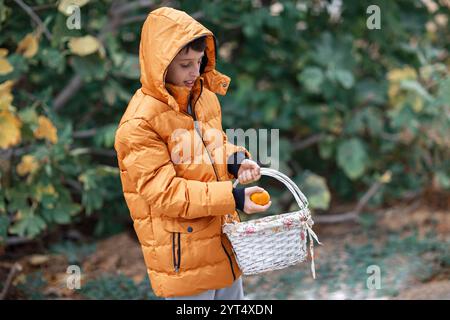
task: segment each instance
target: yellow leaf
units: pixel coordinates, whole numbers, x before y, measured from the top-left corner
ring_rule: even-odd
[[[35,254],[29,258],[29,263],[33,266],[39,266],[46,263],[50,260],[50,256],[47,255]]]
[[[16,286],[20,284],[25,284],[27,281],[26,275],[23,273],[20,274],[14,277],[14,279],[12,283],[15,287]]]
[[[412,99],[412,106],[413,110],[417,113],[421,112],[423,109],[424,103],[422,99],[419,95],[415,94]]]
[[[69,11],[69,6],[73,5],[78,7],[82,7],[83,6],[89,2],[89,0],[61,0],[58,6],[58,9],[59,11],[67,16],[71,15],[72,13],[73,12]]]
[[[8,80],[0,84],[0,95],[7,94],[5,93],[10,93],[14,84],[15,83],[11,80]]]
[[[389,71],[387,75],[387,79],[391,82],[399,82],[403,80],[416,80],[417,78],[417,74],[415,70],[411,67],[407,66],[407,67],[400,69],[394,69]]]
[[[386,184],[384,183],[389,183],[391,181],[392,173],[389,169],[388,171],[387,171],[381,176],[379,180],[380,182]]]
[[[9,110],[9,109],[11,105],[11,101],[12,103],[13,98],[11,94],[3,94],[5,95],[0,95],[0,112]]]
[[[28,33],[19,43],[16,52],[23,54],[26,58],[30,58],[34,56],[37,53],[39,45],[38,44],[38,37],[33,34],[34,33]]]
[[[53,185],[50,184],[45,186],[41,184],[39,184],[36,189],[36,199],[41,202],[43,194],[44,195],[55,195],[56,193],[55,189],[54,189]]]
[[[16,171],[20,176],[24,176],[30,173],[34,173],[39,167],[39,165],[36,159],[31,155],[23,155],[21,161],[16,167]]]
[[[7,148],[11,146],[15,145],[19,143],[21,139],[21,134],[20,130],[21,124],[20,120],[13,114],[9,110],[0,111],[0,128],[2,128],[0,131],[0,148]]]
[[[58,141],[57,134],[57,130],[52,123],[47,117],[43,116],[39,116],[38,120],[39,126],[34,132],[34,136],[39,139],[46,139],[54,144]]]
[[[14,70],[12,65],[10,64],[8,60],[2,57],[0,57],[0,75],[5,75],[13,71]]]
[[[14,83],[13,81],[9,80],[0,84],[0,112],[4,110],[9,110],[9,108],[11,104],[13,99],[13,95],[11,94],[11,90]]]
[[[8,50],[5,48],[0,48],[0,58],[6,57],[8,53]]]
[[[395,69],[390,70],[387,74],[387,78],[389,82],[388,95],[391,108],[392,107],[395,109],[399,108],[405,100],[406,96],[402,92],[400,85],[401,81],[406,80],[417,80],[417,75],[416,71],[411,67],[407,66],[403,68]]]
[[[93,53],[97,51],[101,46],[100,42],[94,37],[89,35],[82,37],[74,37],[70,39],[68,45],[71,52],[77,55],[81,56],[85,56]]]

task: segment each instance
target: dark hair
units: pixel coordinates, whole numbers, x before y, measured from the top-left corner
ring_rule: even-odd
[[[206,36],[203,36],[199,38],[192,41],[185,46],[183,47],[182,51],[185,50],[186,55],[189,51],[189,49],[193,49],[193,50],[198,52],[202,52],[205,50],[206,46]]]

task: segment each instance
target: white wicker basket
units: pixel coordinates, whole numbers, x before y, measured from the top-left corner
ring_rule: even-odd
[[[244,222],[228,222],[223,225],[223,231],[227,236],[231,242],[236,259],[243,274],[248,275],[256,274],[268,271],[280,269],[296,264],[305,260],[307,256],[307,244],[308,238],[311,260],[311,271],[315,280],[314,254],[313,247],[313,238],[320,244],[321,244],[312,229],[313,222],[308,207],[308,202],[306,198],[294,182],[285,175],[275,170],[267,168],[261,168],[261,175],[270,176],[280,181],[287,187],[294,196],[299,207],[298,211],[271,216]],[[235,180],[234,187],[238,184],[238,180]]]

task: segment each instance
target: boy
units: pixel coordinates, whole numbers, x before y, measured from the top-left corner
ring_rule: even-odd
[[[164,7],[150,13],[142,28],[140,48],[141,87],[133,96],[121,120],[116,133],[115,143],[123,191],[143,253],[152,287],[157,296],[175,299],[243,299],[241,272],[236,262],[230,242],[221,231],[222,224],[227,220],[240,221],[235,209],[239,208],[248,214],[267,210],[271,203],[264,206],[256,205],[248,199],[251,193],[264,190],[258,187],[232,189],[231,179],[236,178],[243,184],[258,180],[260,176],[259,167],[245,148],[228,143],[221,124],[221,109],[215,92],[224,96],[231,79],[215,70],[216,48],[214,35],[207,29],[184,12]]]

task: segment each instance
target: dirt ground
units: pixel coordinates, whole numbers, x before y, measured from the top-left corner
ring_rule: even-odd
[[[330,257],[344,256],[349,254],[345,247],[354,244],[363,245],[371,240],[367,237],[367,228],[377,233],[380,241],[392,232],[407,234],[415,230],[421,238],[432,232],[440,242],[450,241],[450,213],[446,210],[435,210],[425,206],[413,207],[401,206],[375,213],[377,222],[365,227],[358,223],[352,222],[327,225],[316,225],[314,229],[325,246],[316,246],[316,270],[323,270]],[[41,272],[46,284],[41,293],[43,298],[58,299],[83,299],[76,290],[67,289],[67,268],[69,262],[66,255],[43,252],[37,248],[38,254],[8,255],[17,259],[10,260],[0,259],[0,282],[5,284],[9,275],[11,280],[5,295],[5,299],[28,299],[19,288],[21,284],[26,284],[27,275],[36,272]],[[84,256],[80,266],[82,271],[81,285],[104,274],[123,275],[138,283],[146,279],[147,275],[142,252],[132,229],[96,243],[92,252]],[[349,296],[340,289],[334,290],[325,289],[324,284],[314,288],[321,293],[315,292],[310,298],[329,299],[351,299],[355,298],[394,299],[450,299],[450,271],[447,266],[434,272],[432,277],[425,280],[406,277],[405,285],[399,285],[400,291],[393,296]],[[287,279],[291,276],[295,278],[297,270],[309,270],[309,263],[261,275],[245,277],[243,281],[248,299],[263,297],[258,292],[273,292],[271,299],[282,298],[290,299],[307,298],[304,293],[296,294],[302,290],[280,287],[280,279]],[[312,286],[313,282],[305,276],[301,286]],[[401,265],[403,262],[400,251],[394,262]],[[345,265],[339,268],[343,273],[350,271]],[[12,276],[11,271],[15,265],[20,267]],[[278,295],[274,287],[279,287]],[[281,294],[282,290],[290,292]],[[404,260],[405,265],[410,260]]]

